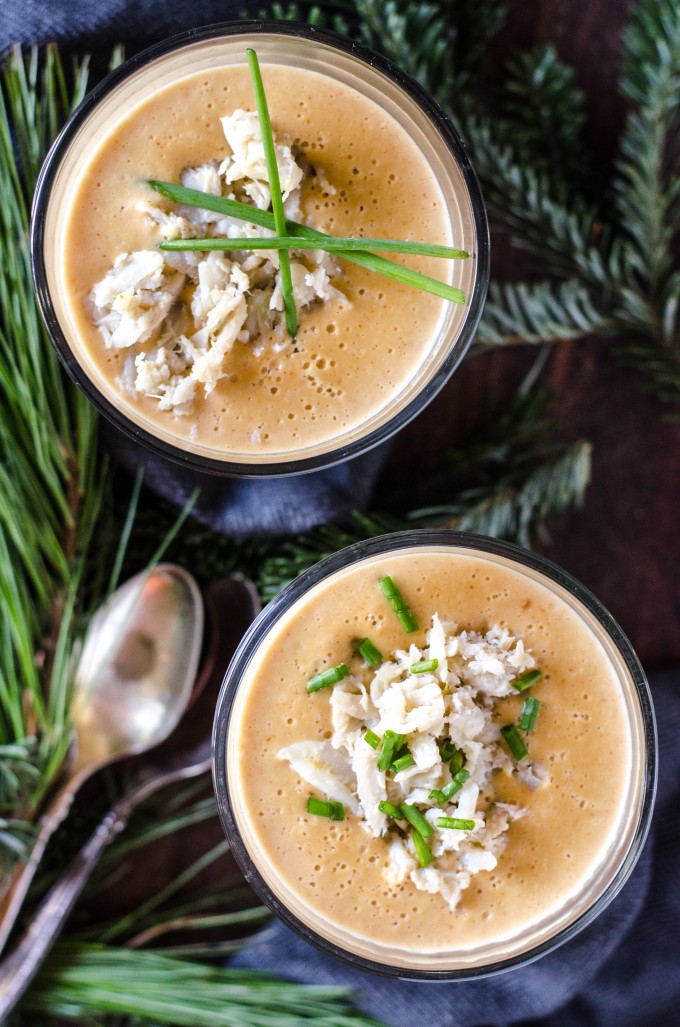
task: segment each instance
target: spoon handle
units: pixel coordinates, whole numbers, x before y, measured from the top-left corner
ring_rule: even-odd
[[[4,1022],[26,990],[51,948],[105,848],[125,826],[135,807],[162,787],[206,772],[210,767],[210,758],[193,765],[158,774],[139,785],[118,801],[108,812],[62,876],[47,894],[18,945],[0,964],[0,1025]]]
[[[55,796],[40,821],[40,829],[32,847],[28,860],[17,867],[1,897],[0,906],[0,953],[2,952],[14,925],[26,895],[50,838],[66,817],[71,807],[75,795],[83,779],[83,775],[75,775],[67,780]]]

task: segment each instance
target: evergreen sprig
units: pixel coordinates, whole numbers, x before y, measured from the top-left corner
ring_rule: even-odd
[[[64,119],[83,97],[87,79],[87,61],[77,62],[69,85],[55,48],[48,47],[43,61],[35,48],[26,60],[15,50],[3,66],[0,93],[0,486],[3,498],[0,513],[0,744],[4,749],[1,791],[5,809],[11,803],[15,818],[32,818],[43,794],[61,766],[70,741],[69,700],[69,658],[75,633],[84,562],[104,490],[105,468],[97,452],[96,430],[97,418],[90,403],[68,383],[38,313],[33,289],[29,251],[29,215],[35,181],[49,145]],[[0,834],[0,851],[8,835]]]
[[[283,1027],[381,1027],[377,1020],[357,1012],[348,1005],[348,989],[341,987],[299,985],[278,980],[260,972],[216,967],[170,958],[161,952],[129,950],[110,946],[61,942],[56,948],[24,999],[23,1008],[29,1016],[50,1015],[81,1023],[92,1022],[90,1018],[103,1014],[132,1017],[134,1023],[189,1025],[193,1027],[260,1027],[268,1022]]]

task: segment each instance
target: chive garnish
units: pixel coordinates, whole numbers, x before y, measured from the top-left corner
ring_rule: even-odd
[[[470,775],[468,770],[460,769],[452,778],[441,790],[433,790],[429,795],[429,799],[439,805],[451,798],[455,794],[460,790]]]
[[[538,682],[543,677],[543,672],[538,669],[535,669],[526,671],[513,680],[512,685],[517,691],[522,692],[530,688]]]
[[[400,809],[387,801],[381,801],[378,805],[379,811],[392,818],[401,820],[404,819]]]
[[[408,605],[402,594],[390,576],[379,579],[378,584],[385,597],[396,614],[402,626],[407,633],[417,630],[418,626],[416,619]]]
[[[146,183],[161,195],[174,202],[220,213],[271,230],[276,230],[272,213],[261,210],[251,205],[160,180],[150,179]],[[338,250],[339,257],[373,272],[417,288],[455,303],[465,303],[465,295],[462,290],[420,273],[379,255],[367,252]],[[286,235],[317,241],[316,248],[323,249],[325,240],[332,237],[286,218]]]
[[[386,772],[389,768],[392,761],[393,754],[396,746],[397,735],[392,730],[386,730],[383,736],[382,744],[380,754],[377,765],[377,769],[382,772]]]
[[[421,867],[425,867],[429,865],[432,859],[432,855],[426,841],[424,839],[417,831],[413,831],[411,836],[413,840],[415,850],[418,861]]]
[[[432,660],[422,661],[415,663],[410,666],[410,674],[417,674],[433,672],[438,668],[438,660],[433,658]]]
[[[343,804],[339,802],[322,800],[315,797],[309,797],[307,801],[307,812],[314,815],[321,816],[336,821],[344,821],[345,817],[345,812]]]
[[[475,827],[475,820],[466,819],[443,817],[439,817],[436,821],[436,825],[441,828],[447,829],[466,830],[473,830]]]
[[[381,742],[381,737],[370,729],[367,729],[363,737],[365,742],[372,748],[375,750],[377,750]]]
[[[434,833],[434,829],[417,808],[406,803],[401,803],[399,808],[403,816],[415,829],[423,838],[427,839]]]
[[[441,758],[443,763],[449,763],[449,765],[452,776],[462,769],[464,763],[465,757],[463,752],[457,748],[450,738],[446,738],[441,744],[439,748]]]
[[[528,753],[527,749],[513,724],[508,724],[501,728],[501,734],[512,756],[519,761],[523,759]]]
[[[463,768],[465,757],[464,753],[456,748],[449,762],[450,771],[453,777]]]
[[[519,721],[519,725],[522,730],[530,733],[534,731],[540,706],[540,700],[532,697],[527,697],[524,702]]]
[[[294,238],[287,235],[268,237],[236,237],[182,238],[166,240],[158,245],[161,250],[172,251],[206,251],[265,250],[269,249],[284,250],[310,250],[321,249],[328,252],[349,251],[364,252],[374,250],[427,256],[445,259],[467,259],[470,255],[466,251],[442,245],[391,239],[355,238],[326,236],[321,243],[315,239]]]
[[[394,774],[398,773],[415,765],[415,761],[413,757],[410,753],[408,753],[396,759],[391,764],[390,769]]]
[[[348,667],[344,664],[340,664],[319,672],[313,675],[308,681],[306,691],[310,694],[335,684],[350,674]]]
[[[439,746],[439,750],[442,761],[446,764],[450,760],[457,751],[456,747],[450,738],[446,738]]]
[[[271,195],[272,210],[276,234],[280,237],[286,237],[286,223],[275,148],[268,107],[257,54],[253,49],[247,48],[246,54],[255,95],[264,149],[265,159]],[[281,282],[286,324],[290,336],[294,339],[297,333],[297,315],[294,298],[289,253],[282,248],[279,253]]]
[[[382,655],[375,645],[371,642],[369,638],[363,638],[356,646],[356,650],[363,658],[368,666],[373,666],[382,661]]]

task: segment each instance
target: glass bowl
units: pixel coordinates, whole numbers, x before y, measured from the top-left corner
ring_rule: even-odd
[[[356,544],[320,562],[284,588],[250,627],[228,668],[217,704],[213,740],[213,770],[219,815],[237,861],[251,885],[277,916],[307,941],[358,968],[404,979],[443,981],[484,977],[527,964],[567,941],[593,921],[621,890],[639,856],[649,829],[656,779],[656,734],[650,694],[641,665],[619,626],[586,588],[550,561],[513,545],[484,537],[448,531],[420,530],[393,534]],[[612,767],[626,763],[611,792],[616,808],[572,878],[559,868],[570,860],[570,831],[590,831],[589,823],[605,823],[604,803],[593,803],[575,782],[568,804],[535,827],[541,832],[552,823],[554,840],[534,855],[533,881],[547,881],[562,872],[562,887],[548,888],[536,909],[517,925],[501,915],[512,884],[503,880],[503,854],[496,872],[499,909],[490,928],[457,942],[459,912],[430,906],[424,934],[418,919],[423,893],[412,887],[392,893],[394,907],[407,917],[407,936],[390,929],[389,888],[367,886],[351,874],[373,874],[368,862],[382,858],[349,813],[345,824],[326,827],[322,849],[303,806],[286,804],[289,792],[299,805],[301,791],[320,792],[303,785],[288,764],[275,759],[281,737],[296,741],[295,728],[283,726],[305,717],[301,703],[318,701],[324,693],[308,697],[305,686],[312,651],[325,663],[344,659],[336,639],[387,630],[375,613],[382,601],[388,619],[393,616],[381,595],[370,608],[362,606],[361,580],[373,582],[394,568],[413,568],[407,598],[423,608],[427,585],[453,607],[469,586],[475,598],[498,583],[488,608],[505,612],[500,620],[513,634],[511,614],[530,599],[533,604],[527,635],[573,660],[566,682],[607,678],[601,692],[592,688],[592,723],[581,727],[578,744],[592,736],[590,776],[597,761],[597,786],[613,777]],[[580,687],[573,706],[551,692],[549,679],[540,685],[545,729],[563,717],[574,732],[584,714]],[[558,797],[586,749],[578,749],[561,771],[558,747],[549,764]],[[615,712],[620,729],[610,767],[601,730]],[[366,916],[364,930],[351,902],[379,907],[384,934]],[[427,924],[448,916],[452,920],[434,946],[413,940],[427,936]],[[253,755],[263,775],[275,772],[275,783],[263,801],[253,770]],[[330,714],[313,713],[321,737],[330,738]],[[581,652],[594,652],[596,663],[578,663],[573,637],[584,640]],[[439,607],[440,616],[473,628],[481,626]],[[471,896],[472,930],[489,915],[477,909]],[[327,850],[333,877],[312,874],[320,869]],[[326,896],[343,886],[340,905],[327,905]],[[455,578],[440,577],[453,558]],[[549,785],[534,794],[552,803]],[[507,853],[520,821],[510,826]],[[546,609],[554,627],[545,629]],[[562,839],[558,827],[567,822],[567,832]],[[280,662],[266,663],[268,651]],[[338,884],[346,875],[356,884]],[[574,849],[574,866],[581,857]]]
[[[43,319],[68,373],[101,412],[123,432],[157,454],[200,471],[242,477],[287,475],[323,468],[358,455],[388,439],[415,416],[437,394],[463,358],[481,317],[489,276],[489,241],[486,217],[479,185],[460,137],[439,106],[416,82],[381,56],[352,41],[319,29],[286,23],[240,22],[212,26],[178,35],[133,57],[94,88],[66,125],[47,158],[37,185],[33,210],[31,247],[35,284]],[[143,104],[176,81],[230,65],[244,65],[246,46],[256,48],[265,74],[268,63],[316,72],[356,91],[404,129],[431,167],[456,244],[474,256],[465,262],[441,262],[452,283],[466,291],[466,305],[444,304],[432,341],[421,363],[382,400],[354,423],[299,444],[294,441],[272,448],[255,437],[252,448],[192,436],[190,414],[183,419],[170,412],[162,423],[132,399],[127,399],[103,372],[103,345],[96,352],[80,321],[65,278],[63,255],[68,224],[85,172],[102,144],[137,105]]]

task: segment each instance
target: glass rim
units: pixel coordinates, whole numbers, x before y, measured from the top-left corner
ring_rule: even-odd
[[[489,228],[480,185],[462,138],[444,110],[417,81],[381,54],[334,32],[301,23],[246,20],[221,22],[178,33],[139,52],[110,73],[91,90],[66,123],[50,149],[37,180],[32,206],[30,240],[31,265],[39,308],[47,331],[70,378],[104,417],[125,434],[155,454],[180,465],[219,476],[245,478],[289,476],[321,470],[360,455],[387,441],[427,406],[442,389],[468,352],[480,321],[488,288],[490,269],[490,247]],[[58,168],[78,134],[100,103],[132,74],[174,51],[216,38],[247,34],[272,35],[316,41],[356,58],[385,75],[419,106],[451,153],[467,190],[477,240],[475,281],[465,320],[437,371],[414,398],[371,432],[349,443],[334,445],[326,452],[313,456],[253,464],[192,453],[160,438],[127,416],[95,386],[76,358],[60,324],[48,285],[45,240],[46,214]]]
[[[318,949],[356,968],[403,980],[443,982],[490,977],[527,965],[571,940],[607,907],[624,886],[639,859],[649,831],[656,789],[658,760],[656,724],[650,690],[645,673],[629,640],[617,622],[587,587],[554,562],[512,543],[477,534],[435,529],[414,529],[384,535],[351,545],[325,558],[295,578],[263,609],[244,636],[226,671],[216,705],[212,745],[213,781],[220,821],[234,856],[248,883],[284,924]],[[243,841],[230,806],[227,773],[227,735],[234,702],[240,681],[255,653],[255,647],[293,604],[313,587],[332,574],[364,560],[400,549],[418,548],[423,546],[463,548],[506,558],[538,573],[568,590],[595,618],[618,650],[630,674],[639,708],[645,747],[644,759],[641,764],[641,791],[634,832],[630,847],[610,881],[595,901],[574,920],[551,937],[522,953],[478,967],[433,970],[389,965],[351,952],[319,934],[296,917],[273,892],[256,867]]]

